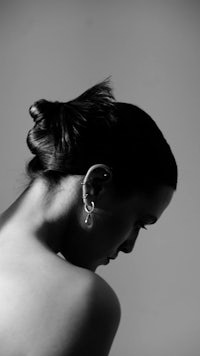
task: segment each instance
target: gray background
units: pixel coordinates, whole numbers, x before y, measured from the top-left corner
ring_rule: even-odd
[[[24,173],[24,165],[31,157],[26,146],[26,134],[33,124],[27,110],[35,100],[42,98],[66,101],[73,98],[92,85],[102,80],[108,75],[112,75],[115,96],[118,100],[132,102],[142,107],[154,118],[165,135],[173,150],[179,166],[179,183],[177,192],[170,206],[156,225],[141,233],[133,253],[129,255],[120,254],[117,260],[106,266],[98,267],[97,272],[110,283],[117,293],[121,302],[122,310],[122,318],[110,356],[189,356],[198,356],[200,352],[200,314],[199,310],[200,290],[199,274],[200,260],[199,218],[200,206],[199,192],[200,172],[199,156],[200,148],[199,137],[200,131],[199,108],[200,73],[199,66],[200,55],[199,36],[200,7],[197,1],[101,1],[84,0],[62,1],[16,1],[0,1],[0,39],[1,43],[0,64],[0,160],[1,164],[0,205],[1,212],[21,193],[27,183]]]

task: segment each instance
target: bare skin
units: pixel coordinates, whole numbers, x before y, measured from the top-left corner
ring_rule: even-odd
[[[76,350],[76,355],[92,355],[93,350],[89,351],[87,336],[84,341],[84,330],[92,331],[86,314],[90,307],[89,303],[98,297],[97,290],[101,293],[107,292],[109,296],[108,301],[113,300],[116,306],[115,309],[116,315],[110,335],[110,344],[117,328],[119,308],[117,299],[109,286],[99,277],[91,272],[78,267],[74,268],[63,261],[40,250],[33,246],[30,246],[33,254],[37,254],[37,259],[20,262],[16,257],[15,261],[9,261],[0,255],[1,261],[0,266],[1,270],[0,275],[1,302],[0,309],[0,352],[2,356],[48,356],[74,355],[74,350]],[[101,326],[98,330],[99,325],[96,325],[96,333],[101,334]],[[102,355],[106,354],[104,351],[111,345],[105,345],[105,350],[102,349]],[[92,309],[91,315],[95,315]],[[23,259],[22,255],[17,258]],[[97,308],[99,303],[97,298]],[[98,309],[96,315],[98,319]],[[102,299],[103,303],[107,302]]]
[[[140,229],[138,222],[142,218],[144,223],[149,224],[153,223],[152,218],[146,217],[151,215],[158,219],[171,201],[173,190],[168,187],[161,187],[158,192],[151,197],[134,196],[124,202],[113,195],[112,178],[103,179],[107,167],[103,165],[95,165],[89,170],[85,177],[77,176],[67,177],[53,194],[48,192],[47,186],[43,180],[39,179],[14,202],[1,216],[0,225],[0,356],[74,356],[85,355],[106,356],[109,352],[120,321],[120,304],[114,291],[95,271],[98,266],[106,263],[107,257],[116,255],[120,249],[125,252],[131,252]],[[95,201],[95,210],[93,216],[93,226],[88,228],[85,222],[86,213],[83,207],[83,195],[86,189],[88,202]],[[56,254],[60,251],[65,259]],[[99,189],[94,189],[97,181]],[[85,185],[81,185],[84,179]],[[107,238],[114,235],[112,239]]]

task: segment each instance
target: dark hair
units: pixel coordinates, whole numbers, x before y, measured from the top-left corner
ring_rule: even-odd
[[[27,138],[28,147],[35,156],[27,165],[27,173],[32,180],[39,175],[44,176],[51,185],[59,182],[60,178],[69,174],[84,175],[92,164],[103,163],[111,167],[113,171],[113,180],[117,190],[123,194],[127,194],[134,190],[147,191],[161,184],[169,186],[175,190],[177,185],[177,165],[171,150],[162,133],[152,118],[140,108],[132,104],[117,102],[114,97],[108,79],[94,86],[75,99],[67,102],[62,103],[57,101],[51,102],[43,99],[36,102],[30,107],[29,112],[35,123],[34,127],[29,131]]]

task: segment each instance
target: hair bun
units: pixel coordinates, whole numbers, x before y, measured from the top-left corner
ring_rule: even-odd
[[[58,102],[59,101],[53,102],[51,102],[44,99],[41,99],[37,101],[29,108],[29,113],[30,115],[33,119],[36,124],[43,119],[47,119],[50,121],[53,117],[58,116],[62,103]]]
[[[47,110],[46,109],[47,104],[48,106],[48,101],[42,99],[35,102],[34,103],[29,109],[29,113],[30,115],[33,119],[35,123],[36,123],[42,119],[43,119]]]

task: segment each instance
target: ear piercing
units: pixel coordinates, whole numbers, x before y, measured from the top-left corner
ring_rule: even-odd
[[[82,183],[81,181],[81,185],[83,185],[83,195],[82,197],[84,205],[84,209],[87,214],[87,215],[84,222],[89,227],[91,227],[93,224],[92,214],[94,210],[95,206],[94,202],[92,200],[89,206],[86,200],[89,194],[88,193],[84,193],[85,189],[86,181],[85,183],[85,179]],[[108,179],[110,175],[110,172],[105,172],[103,175],[103,179]]]
[[[89,194],[87,193],[86,192],[83,196],[83,201],[87,198]]]
[[[93,223],[91,214],[94,210],[95,206],[93,201],[91,201],[91,206],[87,205],[87,203],[84,204],[84,209],[87,214],[86,218],[85,219],[85,224],[86,224],[90,227],[91,227]]]
[[[90,194],[87,193],[83,194],[84,209],[87,214],[87,215],[85,219],[85,224],[89,226],[87,227],[91,227],[93,225],[92,216],[93,215],[91,215],[94,210],[95,206],[94,202],[92,201],[91,201],[90,205],[88,205],[86,199],[89,195]]]
[[[111,173],[107,172],[103,174],[103,178],[108,178],[110,174]],[[85,182],[81,182],[81,185],[85,185],[87,183]]]
[[[107,178],[109,175],[109,173],[104,173],[103,176],[105,178]]]

